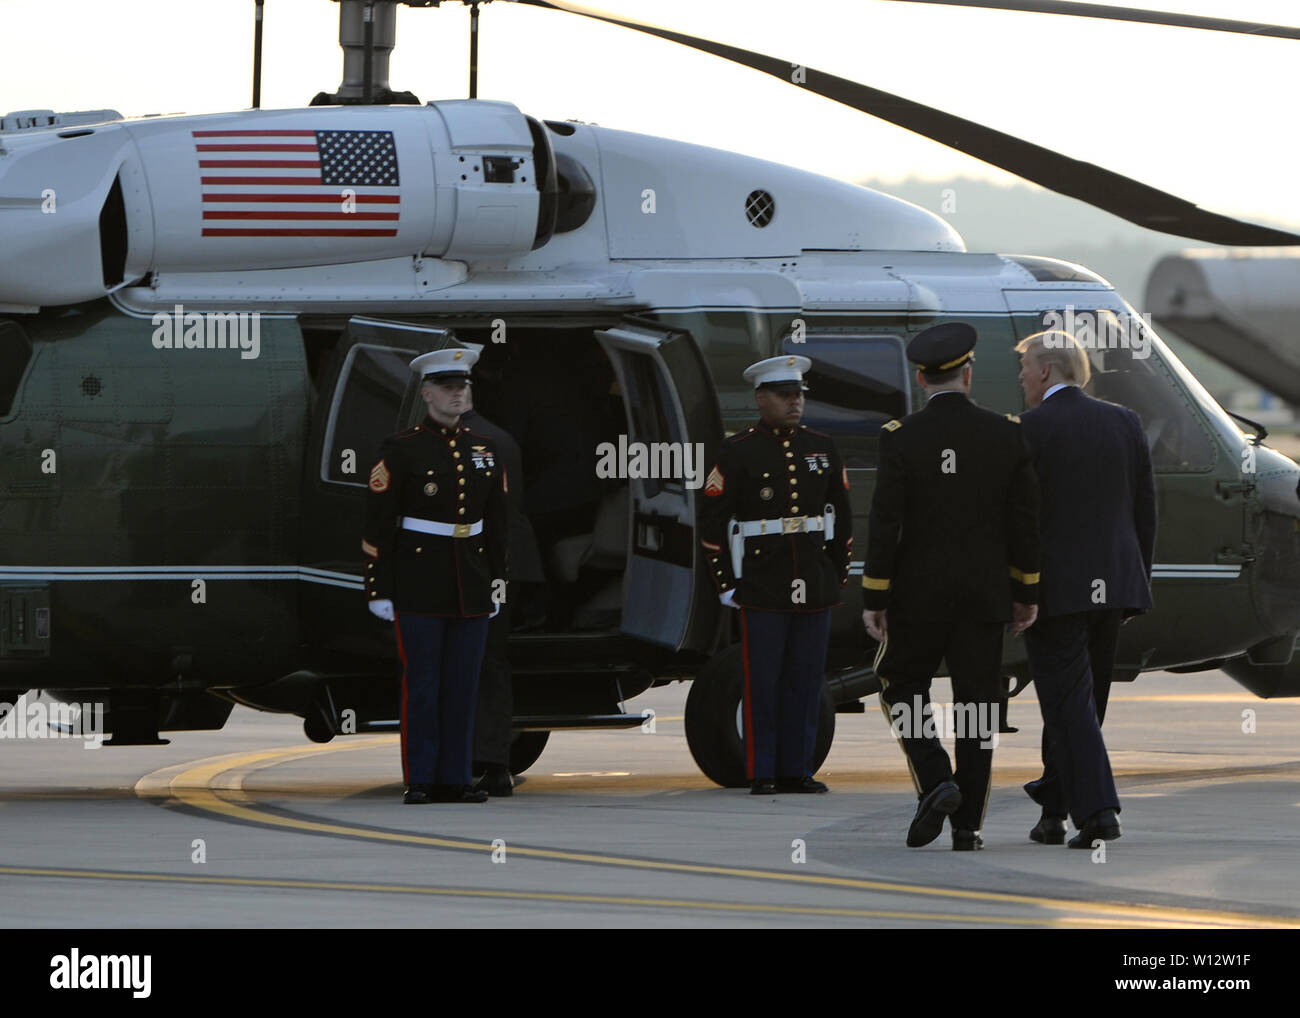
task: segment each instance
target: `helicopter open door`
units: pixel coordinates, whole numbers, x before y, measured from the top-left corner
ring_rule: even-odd
[[[361,571],[361,545],[368,477],[383,439],[416,423],[423,416],[418,379],[409,369],[409,362],[419,354],[457,344],[450,330],[365,317],[352,317],[338,340],[322,380],[304,466],[300,564],[303,579],[299,618],[308,644],[328,662],[365,651],[365,638],[358,642],[358,632],[373,638],[386,636],[381,627],[368,627]]]
[[[618,448],[597,449],[597,469],[627,478],[630,498],[628,555],[624,581],[621,631],[629,635],[674,649],[710,650],[714,643],[721,610],[702,567],[696,526],[697,500],[722,431],[721,416],[707,364],[690,333],[629,317],[618,327],[595,332],[611,362],[622,391],[627,415],[627,435],[619,437]]]

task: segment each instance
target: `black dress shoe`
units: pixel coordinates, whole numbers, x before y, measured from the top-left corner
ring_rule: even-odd
[[[952,832],[952,850],[957,851],[970,851],[981,850],[983,846],[982,838],[976,831],[954,828]]]
[[[945,817],[952,813],[960,807],[962,800],[960,789],[953,780],[941,782],[921,799],[907,835],[906,843],[908,847],[920,847],[931,843],[941,833]]]
[[[417,783],[409,786],[405,792],[403,798],[403,804],[430,804],[436,801],[433,794],[433,786],[428,784],[421,784]]]
[[[510,797],[513,793],[514,782],[507,766],[497,764],[489,764],[474,787],[485,792],[491,797]]]
[[[1039,820],[1029,833],[1030,840],[1041,844],[1056,845],[1063,844],[1065,840],[1066,828],[1065,818],[1050,813],[1044,809]]]
[[[441,803],[481,803],[488,801],[488,793],[474,788],[468,785],[432,785],[431,801]]]
[[[751,783],[750,794],[755,795],[772,795],[777,793],[777,787],[775,781],[770,778],[755,778]]]
[[[1116,809],[1104,809],[1090,817],[1076,835],[1068,841],[1068,847],[1076,849],[1091,849],[1095,840],[1109,841],[1117,839],[1122,836]]]
[[[810,776],[805,776],[800,778],[790,777],[776,779],[776,792],[781,793],[792,793],[813,794],[829,792],[828,786],[824,783],[816,780]]]

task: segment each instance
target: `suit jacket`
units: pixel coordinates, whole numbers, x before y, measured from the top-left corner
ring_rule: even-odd
[[[1011,618],[1011,602],[1036,603],[1039,562],[1037,485],[1018,419],[979,408],[961,393],[935,394],[924,409],[885,425],[880,436],[880,459],[870,514],[863,586],[864,607],[869,610],[888,609],[914,619],[949,620],[958,616],[975,621],[1004,622]]]
[[[776,611],[817,611],[841,604],[841,589],[848,580],[852,542],[852,516],[846,472],[831,437],[803,426],[774,429],[762,422],[723,441],[706,482],[699,520],[700,539],[713,581],[721,594],[734,588],[737,606]],[[822,532],[783,533],[779,522],[772,533],[745,538],[741,578],[735,577],[729,550],[728,521],[778,520],[803,516],[822,516],[828,503],[835,513],[833,539],[827,543]],[[792,601],[795,580],[803,580],[803,600]]]
[[[486,615],[493,611],[493,580],[508,580],[507,478],[491,438],[461,425],[446,429],[427,417],[422,424],[385,439],[369,479],[365,535],[361,544],[366,560],[366,587],[369,600],[392,599],[398,612],[454,617]],[[462,537],[436,535],[400,527],[402,516],[447,524],[483,524],[480,534]]]
[[[1129,409],[1088,396],[1077,386],[1067,386],[1021,417],[1039,481],[1042,503],[1040,523],[1043,545],[1041,613],[1048,616],[1119,607],[1128,616],[1151,608],[1150,582],[1156,526],[1156,501],[1149,449],[1139,418]]]
[[[545,582],[545,574],[532,525],[523,510],[523,472],[521,452],[518,445],[508,432],[487,419],[474,409],[462,415],[460,424],[492,439],[506,472],[509,531],[508,551],[511,582]]]

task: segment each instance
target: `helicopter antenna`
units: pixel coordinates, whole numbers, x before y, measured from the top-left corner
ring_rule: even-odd
[[[255,0],[255,21],[253,67],[252,98],[252,109],[260,109],[261,101],[261,83],[264,0]]]
[[[472,2],[470,16],[469,84],[469,99],[477,99],[478,59],[479,21],[479,2]]]
[[[374,82],[373,67],[374,45],[374,3],[368,0],[364,4],[362,15],[364,28],[363,45],[363,94],[362,103],[368,105],[373,102],[373,88]]]

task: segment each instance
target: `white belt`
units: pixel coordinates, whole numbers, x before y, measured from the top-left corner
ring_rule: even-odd
[[[734,576],[741,579],[744,554],[744,538],[768,535],[786,535],[800,533],[824,532],[826,541],[832,540],[834,533],[834,507],[827,503],[823,516],[802,516],[776,519],[745,521],[730,520],[728,535]]]
[[[740,536],[749,537],[772,534],[776,535],[809,532],[820,532],[826,529],[826,520],[820,516],[800,516],[788,518],[742,521],[738,523]]]
[[[413,517],[401,517],[400,526],[404,529],[440,536],[459,538],[475,536],[481,533],[483,529],[483,524],[482,520],[469,524],[453,524]]]

